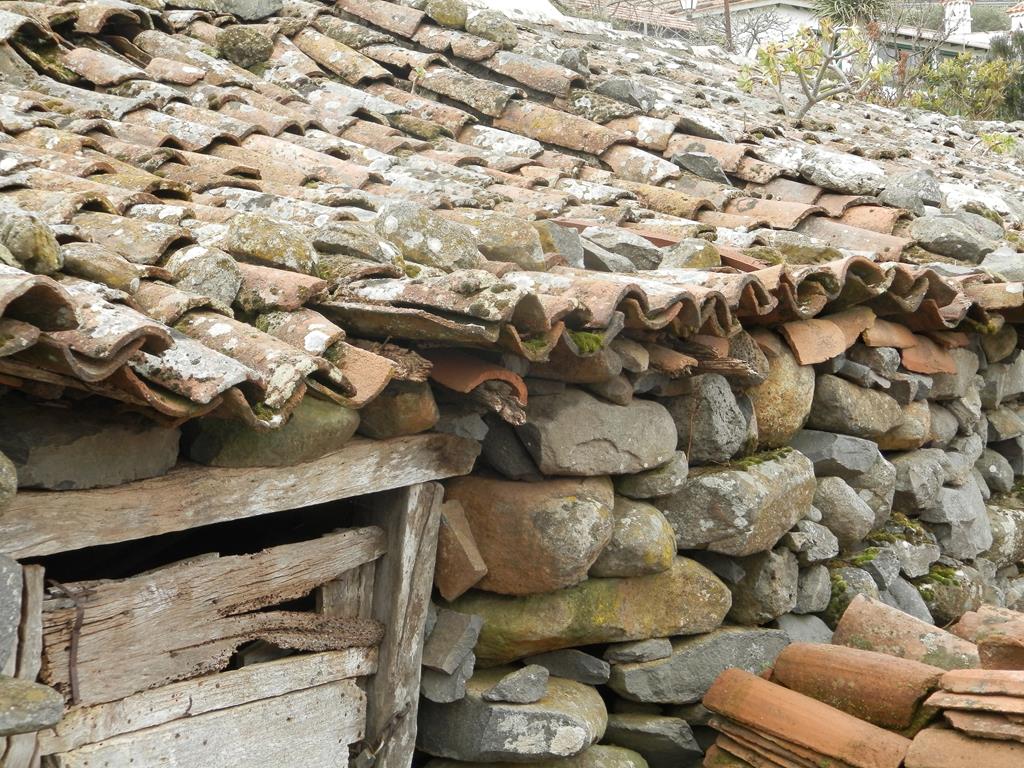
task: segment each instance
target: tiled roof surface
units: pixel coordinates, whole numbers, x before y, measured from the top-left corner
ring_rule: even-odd
[[[333,5],[291,0],[268,17],[250,12],[266,3],[223,0],[149,0],[145,6],[114,0],[59,4],[0,2],[0,242],[0,383],[46,397],[83,391],[118,400],[176,423],[213,411],[272,428],[309,392],[355,408],[375,397],[389,381],[428,364],[409,350],[445,347],[514,354],[536,361],[588,353],[579,334],[627,335],[672,350],[691,337],[727,336],[740,326],[803,319],[861,304],[923,332],[987,324],[991,313],[1019,314],[1023,293],[981,269],[922,251],[906,231],[914,213],[883,204],[877,196],[898,175],[933,170],[944,205],[993,211],[1014,228],[1024,219],[1020,168],[977,150],[977,136],[957,121],[860,105],[822,105],[812,127],[787,125],[770,102],[727,85],[735,71],[716,52],[621,34],[614,40],[572,40],[563,33],[521,29],[515,49],[464,30],[443,27],[419,9],[383,0],[340,0]],[[680,240],[713,239],[722,267],[677,270],[658,263]],[[680,156],[721,167],[716,181],[692,173]],[[636,260],[599,243],[638,241]]]

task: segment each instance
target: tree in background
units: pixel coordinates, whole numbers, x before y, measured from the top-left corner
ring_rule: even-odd
[[[773,9],[755,10],[733,14],[731,20],[732,39],[735,51],[745,56],[750,54],[756,48],[772,40],[780,39],[790,27],[784,17]],[[725,16],[711,15],[696,19],[698,32],[701,38],[728,48],[725,26]]]
[[[1001,110],[1001,116],[1008,120],[1019,120],[1024,119],[1024,32],[1019,31],[998,36],[992,39],[989,57],[993,59],[1001,59],[1015,66],[1015,71],[1005,89],[1004,100]]]
[[[864,25],[870,22],[879,20],[887,10],[890,4],[890,0],[814,0],[813,9],[816,16],[821,19],[829,19],[836,28]]]
[[[1015,77],[1020,77],[1020,64],[1000,58],[985,60],[975,57],[968,53],[961,53],[955,57],[945,58],[925,73],[923,87],[912,95],[911,103],[915,106],[951,115],[959,115],[973,119],[989,120],[998,118],[1004,107],[1007,89]]]

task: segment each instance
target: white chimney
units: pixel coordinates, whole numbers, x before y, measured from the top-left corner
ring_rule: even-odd
[[[1012,7],[1008,8],[1006,12],[1010,18],[1011,30],[1013,32],[1017,32],[1024,31],[1024,1]]]
[[[972,31],[972,21],[971,10],[974,0],[943,0],[944,12],[944,32],[949,35],[969,35]]]

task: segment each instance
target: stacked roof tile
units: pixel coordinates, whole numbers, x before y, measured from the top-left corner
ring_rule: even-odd
[[[862,305],[922,332],[990,325],[993,314],[1017,316],[1024,299],[1020,284],[920,248],[909,228],[917,211],[891,194],[893,177],[956,166],[932,202],[981,211],[1008,226],[1020,226],[1024,205],[1007,192],[1020,182],[1019,170],[967,153],[976,138],[956,124],[934,125],[873,107],[846,109],[840,125],[799,126],[784,125],[767,102],[714,82],[731,72],[724,57],[666,42],[655,52],[608,41],[554,39],[545,31],[509,31],[507,22],[444,26],[416,7],[382,0],[342,0],[332,5],[295,0],[255,13],[216,2],[130,3],[105,0],[61,5],[19,1],[0,4],[0,207],[6,251],[0,253],[0,383],[50,397],[74,390],[120,400],[175,424],[214,411],[263,426],[278,426],[310,389],[342,406],[360,407],[403,371],[401,348],[442,346],[509,352],[537,363],[559,354],[582,355],[579,333],[636,336],[676,350],[691,336],[728,336],[743,325],[801,320]],[[701,269],[666,255],[697,238],[712,242],[712,260]],[[650,245],[652,255],[630,259],[615,245],[625,237]]]

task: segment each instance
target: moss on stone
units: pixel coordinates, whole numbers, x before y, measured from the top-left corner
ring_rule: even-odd
[[[850,565],[854,567],[859,567],[875,560],[880,553],[881,550],[877,547],[869,547],[864,550],[855,554],[849,558]]]
[[[604,345],[604,339],[603,334],[595,332],[568,330],[569,337],[570,337],[579,350],[581,354],[585,355],[594,354],[600,351]]]

